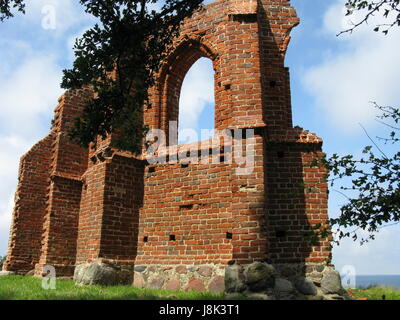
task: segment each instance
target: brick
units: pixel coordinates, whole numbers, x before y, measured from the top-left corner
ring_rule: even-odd
[[[310,163],[323,157],[322,140],[314,134],[293,126],[290,89],[290,76],[284,62],[290,31],[299,21],[288,0],[263,0],[259,1],[221,0],[207,5],[183,23],[180,37],[175,40],[150,91],[152,108],[145,108],[143,123],[151,128],[167,130],[170,122],[179,119],[179,92],[187,71],[201,57],[211,58],[215,71],[215,129],[255,129],[254,141],[244,140],[254,146],[254,169],[249,175],[236,175],[239,165],[228,161],[237,146],[225,147],[225,163],[213,164],[209,162],[192,163],[185,167],[180,164],[162,164],[150,165],[141,157],[112,148],[113,136],[100,138],[87,150],[69,141],[65,133],[80,114],[86,102],[94,94],[87,88],[66,92],[59,100],[50,134],[31,149],[21,160],[18,188],[5,270],[23,274],[34,269],[40,275],[44,264],[55,265],[58,276],[71,276],[76,265],[101,259],[120,265],[174,265],[178,274],[187,273],[186,265],[227,264],[231,259],[244,264],[268,259],[272,263],[325,262],[329,260],[329,242],[310,247],[303,238],[310,226],[327,221],[328,186],[324,180],[325,168],[311,167]],[[204,290],[204,284],[191,278],[190,287]],[[215,278],[210,290],[221,287],[221,279]],[[207,146],[218,151],[216,158],[220,158],[220,146]],[[192,149],[193,145],[180,146],[180,151]]]

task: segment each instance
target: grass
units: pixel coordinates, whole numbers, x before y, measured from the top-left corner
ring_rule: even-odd
[[[400,300],[400,290],[392,287],[386,286],[373,286],[366,288],[356,289],[350,290],[350,294],[356,298],[360,300]]]
[[[13,276],[4,276],[0,278],[0,300],[227,300],[225,294],[221,294],[205,292],[204,293],[191,291],[192,292],[172,292],[164,290],[160,290],[140,289],[128,286],[107,287],[95,286],[76,286],[73,281],[65,281],[57,280],[56,286],[56,290],[47,290],[43,289],[41,280],[33,277]]]
[[[56,290],[46,290],[42,288],[42,281],[38,278],[18,276],[4,276],[0,278],[0,300],[228,300],[227,296],[223,293],[197,292],[192,291],[190,292],[174,292],[163,290],[140,289],[128,286],[107,287],[95,286],[76,286],[73,281],[65,281],[57,280],[56,286]],[[349,290],[349,293],[357,299],[362,300],[400,300],[400,290],[390,287],[370,287],[366,288]],[[246,298],[239,296],[233,299],[240,299],[247,300]]]

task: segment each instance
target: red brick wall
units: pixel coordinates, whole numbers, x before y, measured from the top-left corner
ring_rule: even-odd
[[[261,83],[259,49],[259,30],[256,11],[252,12],[253,18],[247,20],[237,15],[229,0],[213,2],[197,13],[183,25],[181,35],[160,73],[158,84],[153,90],[152,108],[146,112],[145,122],[154,128],[168,128],[168,120],[177,120],[179,99],[182,82],[187,71],[200,57],[206,57],[212,59],[215,72],[215,98],[216,104],[215,127],[219,129],[228,128],[240,128],[264,126],[263,111],[261,100]]]
[[[221,0],[208,5],[183,24],[181,36],[174,43],[159,73],[156,86],[151,89],[151,105],[145,107],[144,122],[152,128],[168,130],[170,120],[178,120],[180,91],[184,77],[191,66],[201,57],[212,59],[215,72],[215,128],[220,129],[254,128],[254,169],[246,175],[236,175],[238,166],[227,161],[217,164],[166,164],[148,165],[143,159],[112,149],[112,136],[103,141],[99,139],[92,149],[86,150],[69,141],[66,134],[74,119],[79,116],[85,103],[93,92],[86,89],[67,92],[60,100],[56,112],[51,135],[36,146],[23,160],[18,191],[19,199],[15,211],[8,259],[6,265],[9,270],[28,271],[37,262],[36,271],[39,275],[44,264],[56,265],[58,275],[71,275],[75,265],[101,259],[128,265],[225,264],[234,261],[245,264],[250,262],[266,260],[274,264],[328,262],[329,241],[307,244],[306,238],[313,226],[327,220],[327,186],[323,179],[324,169],[311,167],[310,163],[321,156],[322,139],[292,126],[289,72],[283,64],[291,29],[299,22],[296,13],[287,0],[263,0],[259,1]]]
[[[299,22],[296,12],[290,5],[289,1],[283,0],[276,1],[262,0],[259,9],[260,33],[259,32],[262,90],[262,97],[264,109],[264,118],[268,128],[269,137],[280,136],[286,132],[287,128],[292,128],[291,100],[290,89],[290,81],[288,69],[284,65],[284,61],[287,48],[290,38],[290,32]]]
[[[79,218],[79,233],[77,241],[77,265],[100,258],[120,263],[133,263],[136,256],[138,231],[139,209],[143,200],[143,162],[135,159],[117,155],[102,162],[100,161],[90,168],[84,176],[84,183]]]
[[[267,235],[265,231],[265,191],[264,180],[265,170],[263,161],[265,150],[265,130],[255,132],[254,140],[245,142],[248,148],[250,144],[253,144],[254,162],[254,168],[248,174],[242,175],[235,175],[232,184],[232,218],[235,223],[233,249],[233,259],[238,263],[248,263],[265,260],[268,254],[266,244]],[[243,149],[243,156],[248,155]]]
[[[43,223],[46,212],[46,200],[50,177],[49,169],[51,156],[51,146],[55,136],[51,134],[38,143],[27,153],[21,159],[19,173],[19,177],[18,186],[15,197],[15,205],[13,214],[12,227],[10,233],[9,246],[7,255],[7,259],[4,266],[4,270],[14,271],[23,274],[33,269],[40,257],[43,227]]]
[[[143,178],[144,166],[142,161],[118,155],[115,155],[106,168],[104,198],[104,207],[102,225],[102,234],[100,256],[103,258],[119,261],[126,261],[133,264],[136,256],[138,236],[139,214],[139,209],[142,205],[143,197]]]
[[[265,180],[267,204],[268,255],[268,260],[272,263],[326,262],[329,257],[329,241],[322,241],[321,243],[313,244],[310,237],[313,233],[314,227],[318,224],[324,224],[328,220],[327,203],[327,184],[324,178],[327,169],[312,166],[313,161],[320,159],[323,155],[320,149],[321,145],[316,143],[272,143],[267,145],[266,164],[266,175]]]
[[[104,185],[106,165],[105,163],[100,163],[95,166],[93,166],[87,170],[83,177],[84,184],[83,186],[79,217],[79,225],[77,243],[77,251],[76,264],[81,264],[98,257],[100,248],[102,221],[102,217],[104,197]]]
[[[155,263],[170,264],[185,264],[226,263],[232,259],[232,240],[226,239],[226,233],[234,230],[234,222],[232,218],[232,167],[227,164],[221,163],[219,164],[192,164],[187,167],[183,167],[179,164],[169,165],[148,166],[145,171],[144,204],[140,214],[139,237],[137,264]],[[169,241],[170,234],[176,236],[176,241]],[[143,242],[144,237],[148,237],[148,243]],[[149,172],[149,168],[154,168],[155,172]]]
[[[50,183],[47,193],[46,214],[43,223],[43,229],[41,255],[39,262],[36,266],[36,273],[41,275],[43,266],[47,264],[56,267],[56,270],[59,275],[69,275],[73,274],[75,264],[76,250],[76,242],[78,229],[78,218],[82,188],[81,175],[86,171],[88,159],[88,152],[83,148],[70,141],[66,133],[73,123],[74,119],[80,115],[85,103],[91,95],[90,90],[77,90],[75,91],[67,91],[59,100],[59,104],[55,110],[55,115],[52,127],[52,131],[55,138],[52,145],[49,170],[50,170]]]
[[[40,260],[35,269],[37,274],[42,274],[42,268],[45,264],[55,266],[58,276],[67,276],[73,274],[75,264],[76,248],[76,244],[79,208],[82,184],[79,180],[69,179],[53,175],[49,191],[49,196],[47,212],[43,225],[44,229]]]
[[[274,264],[291,263],[322,263],[328,261],[330,244],[328,240],[314,244],[310,242],[313,229],[316,225],[327,221],[327,184],[325,180],[326,168],[312,167],[312,162],[323,157],[320,139],[314,142],[304,141],[298,135],[297,140],[278,143],[266,140],[266,131],[261,131],[255,138],[254,149],[255,155],[254,169],[251,174],[239,176],[235,174],[236,165],[227,163],[215,164],[164,165],[148,166],[146,170],[143,208],[140,214],[140,226],[137,264],[189,264],[226,263],[233,260],[242,264],[265,260]],[[234,234],[231,240],[225,239],[228,232]],[[169,235],[175,235],[176,241],[169,241]],[[147,236],[147,242],[142,241]]]

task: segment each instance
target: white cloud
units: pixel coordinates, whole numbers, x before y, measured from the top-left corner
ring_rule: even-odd
[[[62,72],[59,63],[66,60],[73,60],[71,49],[76,36],[80,36],[94,20],[85,14],[82,6],[75,0],[36,0],[27,2],[26,15],[12,21],[15,25],[12,30],[34,30],[35,38],[23,40],[6,34],[0,39],[0,109],[1,113],[0,122],[0,188],[0,254],[5,254],[13,206],[13,199],[18,177],[19,157],[30,149],[32,145],[45,136],[49,130],[50,122],[59,97],[63,91],[59,88]],[[213,93],[213,78],[209,79],[212,70],[205,71],[202,67],[195,67],[192,73],[189,89],[192,93],[183,98],[190,109],[182,108],[183,115],[190,119],[195,119],[207,102],[213,101],[213,96],[202,98],[204,91]],[[41,10],[47,5],[54,6],[56,14],[56,30],[44,30],[41,26],[44,15]],[[62,42],[62,46],[52,40],[56,38]]]
[[[14,205],[14,194],[12,194],[9,198],[7,202],[4,204],[0,204],[0,255],[2,256],[6,255],[7,251],[7,247],[10,231],[10,227],[12,219],[12,212]]]
[[[180,101],[180,108],[179,113],[180,117],[179,122],[179,128],[193,128],[195,131],[199,126],[199,116],[203,111],[207,104],[214,104],[214,73],[211,60],[206,58],[201,58],[191,67],[184,80],[182,87]]]
[[[18,159],[16,159],[16,154],[19,154],[25,150],[29,147],[28,143],[20,137],[16,136],[0,136],[0,149],[2,150],[0,153],[0,176],[4,178],[5,176],[9,175],[13,175],[17,172],[18,166]]]
[[[339,271],[346,265],[351,265],[355,267],[357,274],[398,274],[400,267],[400,247],[396,245],[400,240],[400,225],[384,228],[377,234],[376,239],[361,246],[358,242],[354,242],[350,239],[342,240],[340,246],[333,248],[333,261],[338,271]],[[363,236],[368,236],[364,231]]]
[[[376,112],[369,102],[374,101],[384,105],[396,105],[400,99],[400,91],[398,90],[400,62],[398,55],[400,48],[400,30],[395,28],[386,36],[372,31],[372,24],[362,26],[351,34],[347,34],[337,38],[336,34],[343,29],[343,0],[337,0],[335,4],[328,10],[324,18],[324,23],[322,33],[331,40],[336,39],[340,44],[341,49],[330,55],[320,64],[315,66],[306,72],[304,76],[304,84],[309,92],[313,95],[318,109],[330,124],[341,130],[352,132],[360,129],[357,123],[370,124],[374,118]],[[351,18],[357,22],[359,18]]]
[[[31,146],[48,133],[53,112],[57,104],[57,100],[62,92],[59,86],[61,78],[61,68],[57,65],[55,56],[34,50],[29,42],[3,39],[0,43],[2,49],[0,53],[0,79],[0,109],[1,113],[0,122],[0,245],[0,255],[6,254],[13,204],[14,194],[18,180],[19,158],[32,147]]]
[[[12,73],[0,75],[0,94],[1,98],[0,107],[2,114],[0,121],[1,127],[0,132],[10,132],[25,137],[29,137],[33,136],[38,137],[43,134],[43,124],[40,117],[44,117],[51,118],[53,109],[57,106],[57,99],[62,93],[59,84],[61,80],[61,70],[57,65],[53,56],[47,55],[28,55],[13,71]]]
[[[330,6],[326,12],[320,30],[316,30],[314,34],[320,42],[321,52],[313,67],[306,69],[303,75],[303,86],[314,100],[314,105],[312,111],[317,112],[318,117],[321,122],[319,130],[325,130],[327,126],[331,132],[337,132],[338,139],[331,142],[335,149],[340,151],[344,148],[345,155],[351,153],[357,155],[364,144],[357,144],[353,142],[357,134],[365,135],[357,123],[363,123],[369,131],[381,128],[378,123],[374,129],[374,116],[376,112],[369,102],[375,101],[383,105],[398,105],[400,98],[398,87],[400,80],[398,53],[400,48],[400,28],[394,28],[387,36],[373,31],[373,27],[376,22],[382,22],[382,18],[378,16],[368,24],[358,28],[351,34],[336,35],[347,27],[346,23],[350,18],[354,22],[359,21],[361,14],[345,18],[344,4],[347,0],[332,0]],[[340,272],[345,265],[351,265],[355,267],[357,274],[398,274],[400,267],[400,248],[396,245],[400,240],[400,225],[382,229],[377,235],[376,240],[367,243],[362,246],[350,239],[343,239],[339,247],[334,246],[333,255],[333,263]],[[336,217],[343,199],[332,191],[330,197],[329,209],[331,217]],[[369,139],[365,144],[370,144]]]
[[[77,1],[73,0],[36,0],[27,2],[26,9],[26,13],[27,23],[33,23],[37,25],[42,26],[43,19],[45,19],[47,15],[52,12],[45,9],[54,8],[56,26],[55,24],[55,35],[60,36],[66,31],[70,28],[81,23],[87,19],[94,19],[84,12],[84,8]]]
[[[19,157],[29,149],[33,142],[16,135],[0,135],[0,181],[2,182],[0,185],[0,255],[5,255],[7,243],[9,233],[13,207],[14,207],[14,194],[16,189],[19,165]]]

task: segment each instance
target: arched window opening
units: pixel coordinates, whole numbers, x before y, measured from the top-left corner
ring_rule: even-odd
[[[181,90],[179,105],[178,136],[178,143],[181,144],[195,142],[209,139],[213,136],[215,121],[215,105],[214,82],[214,71],[212,61],[208,58],[199,58],[192,66],[187,73],[184,79]]]

